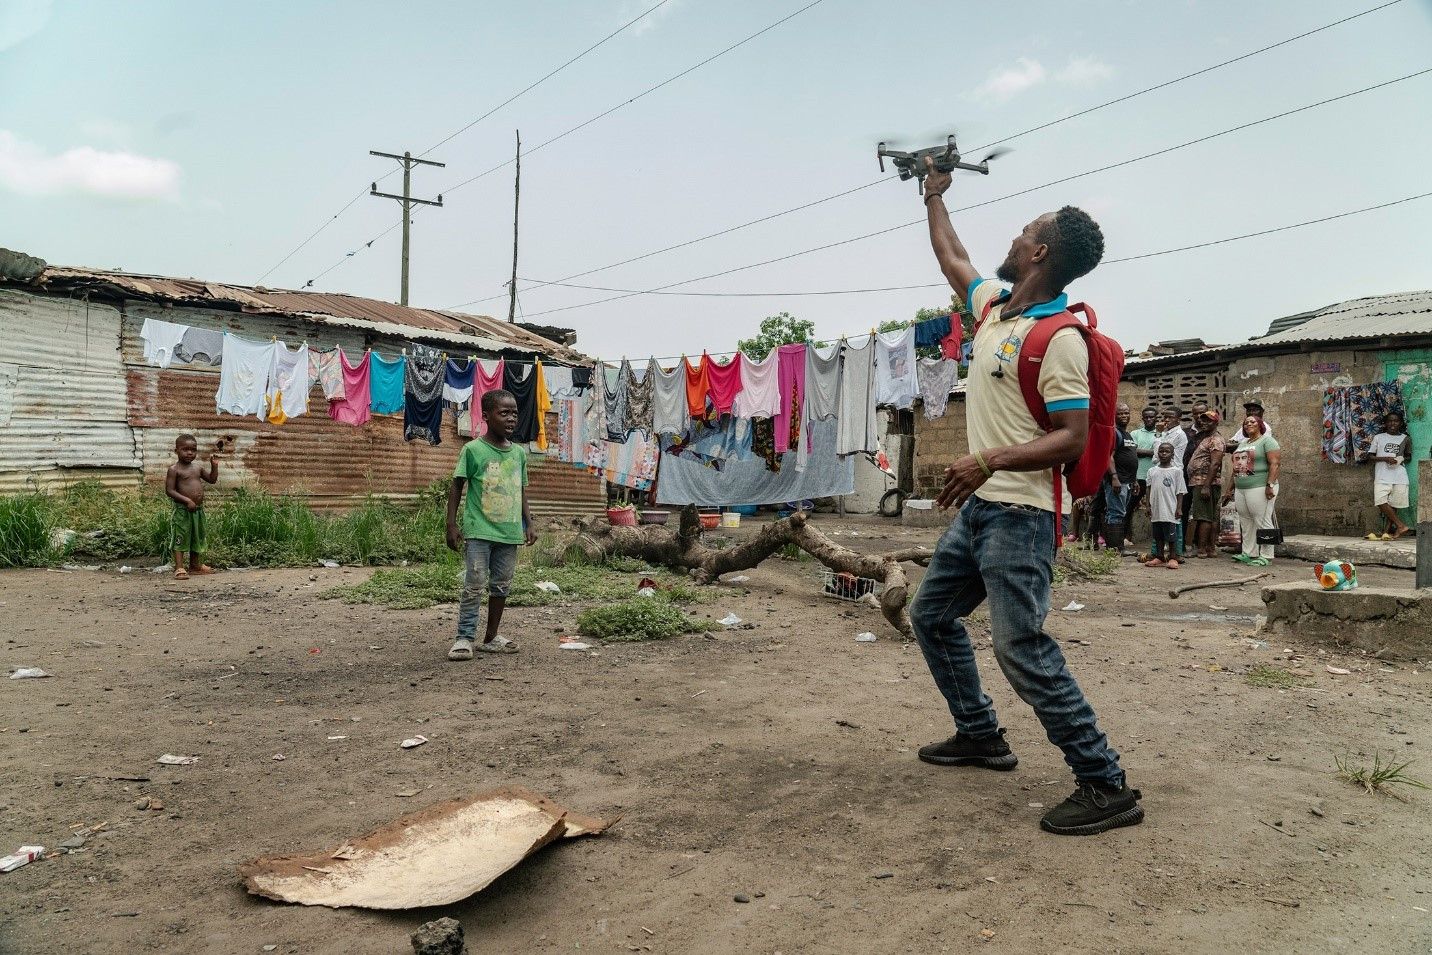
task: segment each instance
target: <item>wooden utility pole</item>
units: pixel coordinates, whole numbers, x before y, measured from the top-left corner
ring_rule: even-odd
[[[516,288],[518,260],[518,221],[520,205],[520,162],[521,152],[520,129],[516,133],[516,173],[514,193],[514,225],[513,260],[511,278],[509,285],[510,292],[509,301],[509,323],[515,322],[515,316],[517,292]]]
[[[370,150],[370,155],[394,159],[400,162],[403,168],[403,195],[394,195],[377,191],[376,182],[371,183],[370,196],[397,200],[402,207],[402,232],[400,304],[406,306],[409,300],[410,250],[410,227],[412,206],[417,204],[441,207],[443,203],[441,194],[434,200],[415,199],[411,195],[411,170],[416,165],[425,165],[444,168],[444,163],[412,157],[411,153],[407,151],[399,155],[374,150]]]

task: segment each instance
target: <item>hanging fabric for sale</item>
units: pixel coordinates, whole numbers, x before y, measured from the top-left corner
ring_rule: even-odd
[[[253,416],[263,421],[265,408],[264,402],[272,366],[275,342],[250,341],[225,332],[222,349],[223,355],[216,401],[216,412],[244,416]]]
[[[875,453],[878,449],[877,407],[874,364],[875,354],[874,335],[860,348],[842,340],[842,352],[840,394],[840,412],[838,418],[837,453],[845,455],[861,452]]]
[[[959,379],[959,362],[943,359],[918,359],[917,370],[924,417],[928,420],[938,419],[946,413],[949,397]]]
[[[894,332],[877,334],[876,339],[876,391],[877,403],[890,405],[902,409],[909,409],[919,392],[917,375],[914,333],[913,328],[907,327]]]
[[[404,376],[406,357],[402,356],[392,361],[383,358],[376,353],[370,352],[369,389],[371,411],[376,414],[393,414],[402,413],[404,406]]]
[[[405,367],[404,439],[408,441],[423,440],[432,445],[440,445],[444,393],[447,361],[439,350],[411,344]]]
[[[472,394],[469,406],[470,430],[474,437],[485,436],[488,431],[481,407],[483,397],[488,391],[503,389],[506,369],[505,359],[498,359],[496,363],[490,370],[482,360],[475,360]]]
[[[359,427],[371,418],[370,388],[371,353],[366,350],[356,366],[350,364],[345,353],[339,350],[340,366],[342,370],[344,394],[342,398],[330,401],[329,408],[330,417],[337,421]]]

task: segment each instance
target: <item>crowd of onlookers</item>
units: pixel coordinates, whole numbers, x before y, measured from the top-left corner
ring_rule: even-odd
[[[1177,569],[1185,558],[1217,558],[1220,544],[1237,547],[1233,559],[1253,566],[1267,566],[1281,537],[1276,514],[1282,452],[1258,400],[1243,403],[1244,418],[1226,433],[1220,413],[1201,400],[1192,403],[1191,426],[1183,427],[1180,409],[1144,407],[1141,427],[1130,430],[1132,411],[1124,402],[1117,407],[1117,439],[1100,494],[1074,502],[1071,541],[1082,539],[1123,552],[1132,546],[1134,515],[1143,509],[1151,523],[1151,546],[1138,557],[1147,566]],[[1385,530],[1368,534],[1368,539],[1394,540],[1412,532],[1396,511],[1408,506],[1409,480],[1405,463],[1412,454],[1402,415],[1392,412],[1364,458],[1375,461],[1374,503],[1385,521]],[[1236,516],[1236,533],[1223,533],[1223,510],[1232,503]]]

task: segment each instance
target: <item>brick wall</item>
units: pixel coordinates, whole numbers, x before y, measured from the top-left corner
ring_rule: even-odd
[[[922,414],[916,414],[914,423],[915,441],[913,460],[913,487],[915,497],[933,498],[944,485],[943,471],[957,458],[968,453],[965,406],[963,395],[951,397],[945,416],[932,421],[926,420]]]

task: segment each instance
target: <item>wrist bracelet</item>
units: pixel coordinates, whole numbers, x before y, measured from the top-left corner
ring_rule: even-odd
[[[972,455],[976,461],[986,478],[992,477],[992,470],[984,458],[981,452],[975,450]]]
[[[933,198],[937,198],[942,199],[944,194],[940,193],[936,193],[930,192],[925,194],[924,203],[927,204]]]

